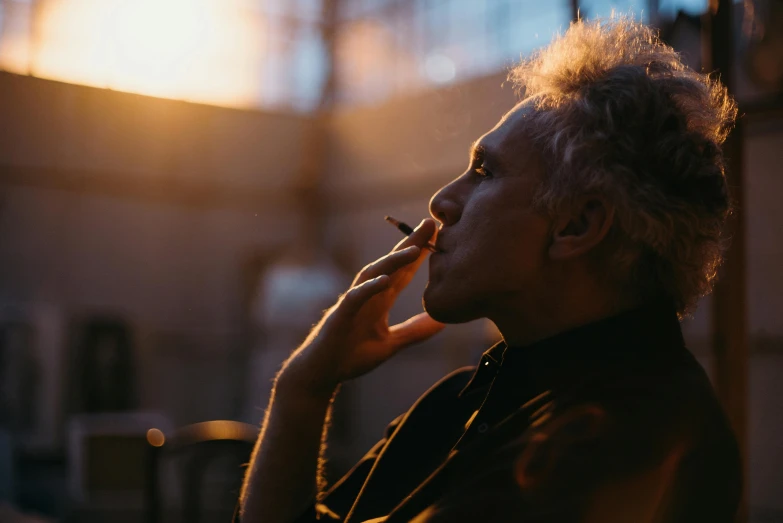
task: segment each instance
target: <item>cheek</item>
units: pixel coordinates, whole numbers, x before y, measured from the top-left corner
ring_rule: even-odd
[[[466,243],[465,248],[455,253],[455,257],[452,261],[456,270],[451,275],[455,284],[475,292],[499,292],[525,288],[540,275],[546,259],[548,231],[548,224],[543,220],[529,213],[520,212],[485,220],[480,226],[471,231],[472,241]]]
[[[480,187],[469,197],[451,238],[458,239],[459,244],[448,257],[448,276],[451,285],[487,290],[496,290],[522,286],[535,275],[545,261],[548,240],[549,220],[530,209],[529,184],[514,180],[499,181]]]
[[[527,269],[535,269],[541,267],[545,262],[547,255],[549,240],[549,222],[537,215],[530,213],[519,221],[507,224],[507,228],[510,232],[503,242],[510,255],[518,264]]]
[[[492,239],[493,263],[490,264],[496,277],[510,286],[518,286],[522,285],[539,274],[545,264],[548,247],[549,226],[547,222],[538,216],[528,212],[520,212],[506,220],[499,220],[495,227],[499,234]]]
[[[503,257],[515,259],[526,264],[540,261],[547,248],[550,224],[548,219],[530,209],[528,202],[509,198],[481,201],[471,210],[472,220],[471,233],[477,241],[471,242],[473,249]]]

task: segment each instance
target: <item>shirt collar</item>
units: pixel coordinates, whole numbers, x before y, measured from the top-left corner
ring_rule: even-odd
[[[460,395],[485,386],[493,380],[500,372],[540,383],[544,389],[554,380],[568,379],[575,372],[582,373],[591,368],[598,368],[622,361],[637,361],[661,356],[685,348],[678,318],[674,306],[668,301],[656,301],[642,307],[561,333],[549,338],[524,346],[509,346],[503,341],[498,342],[485,352],[472,378]]]

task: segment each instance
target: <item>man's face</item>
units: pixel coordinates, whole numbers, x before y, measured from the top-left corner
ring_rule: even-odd
[[[524,133],[526,116],[533,109],[521,103],[473,145],[469,169],[434,195],[430,202],[430,213],[441,224],[437,238],[437,245],[442,252],[432,254],[429,259],[429,279],[423,298],[425,310],[435,319],[447,323],[465,322],[482,317],[489,317],[507,307],[514,307],[534,297],[541,287],[541,276],[546,263],[550,221],[531,207],[533,195],[544,175],[542,159]]]

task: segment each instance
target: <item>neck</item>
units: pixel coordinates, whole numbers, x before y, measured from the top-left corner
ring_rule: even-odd
[[[536,300],[516,300],[516,303],[507,304],[497,313],[488,318],[494,322],[508,346],[524,346],[591,323],[620,314],[637,307],[641,304],[630,301],[619,301],[613,296],[593,291],[588,292],[575,290],[568,293],[547,292],[539,295],[543,297]]]

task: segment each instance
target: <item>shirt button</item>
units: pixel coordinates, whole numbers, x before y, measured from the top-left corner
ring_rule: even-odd
[[[477,428],[478,432],[483,434],[484,433],[488,430],[488,426],[487,423],[481,423]]]
[[[489,365],[489,361],[485,361],[484,364],[484,366],[488,366]]]

